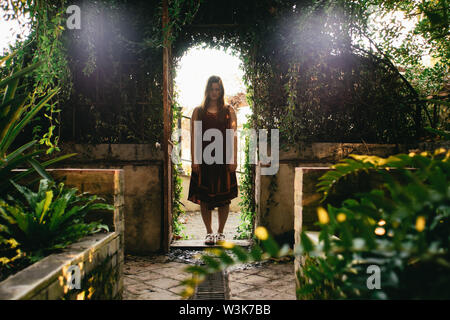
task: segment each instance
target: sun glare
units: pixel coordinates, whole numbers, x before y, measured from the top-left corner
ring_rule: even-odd
[[[181,57],[176,71],[175,88],[178,94],[177,101],[183,107],[182,112],[184,116],[191,117],[194,108],[199,105],[203,101],[205,87],[208,79],[211,75],[216,75],[222,78],[224,86],[226,103],[231,103],[226,99],[247,93],[242,79],[244,74],[240,67],[241,61],[239,57],[232,54],[231,50],[204,49],[199,46],[190,49]],[[235,109],[237,114],[238,130],[238,141],[239,145],[237,158],[238,162],[238,168],[244,161],[244,146],[239,132],[247,121],[247,116],[251,115],[251,109],[245,101],[241,101]],[[183,139],[181,151],[182,164],[185,172],[189,172],[190,168],[190,139],[188,134]],[[181,127],[185,132],[189,133],[190,127],[189,119],[183,119]]]
[[[207,80],[212,75],[216,75],[222,78],[226,96],[232,96],[240,92],[245,92],[245,87],[242,80],[243,72],[240,68],[240,61],[239,57],[231,55],[231,51],[226,51],[214,49],[203,49],[200,47],[194,47],[187,51],[184,56],[180,60],[175,81],[175,87],[178,93],[178,101],[189,115],[191,111],[194,107],[199,105],[202,101]]]
[[[9,46],[14,45],[19,36],[23,40],[29,35],[30,31],[28,26],[23,24],[29,21],[25,18],[21,17],[20,22],[14,19],[6,20],[5,16],[8,12],[4,10],[0,6],[0,54],[3,55],[9,51]]]

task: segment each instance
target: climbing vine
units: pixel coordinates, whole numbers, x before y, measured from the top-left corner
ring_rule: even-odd
[[[240,178],[239,185],[241,198],[241,202],[239,202],[240,210],[240,223],[237,227],[236,231],[237,233],[235,237],[237,239],[248,239],[252,237],[254,227],[255,213],[254,188],[253,190],[254,182],[254,165],[250,164],[249,157],[250,136],[245,136],[245,152],[244,150],[245,157],[243,167],[243,173]],[[249,122],[243,125],[244,130],[250,129]]]
[[[10,50],[16,52],[14,62],[3,71],[10,73],[12,68],[38,62],[43,62],[41,66],[35,70],[33,76],[26,79],[22,87],[35,92],[33,99],[42,98],[49,89],[60,87],[59,94],[46,106],[44,115],[38,115],[33,121],[34,125],[31,129],[27,129],[39,143],[48,147],[47,152],[49,154],[60,150],[58,146],[60,126],[60,110],[57,105],[67,100],[70,94],[72,84],[70,71],[68,66],[66,49],[63,34],[65,27],[65,12],[66,0],[60,0],[51,2],[38,0],[10,0],[2,2],[1,7],[6,14],[2,19],[19,21],[23,28],[28,28],[31,34],[25,39],[18,39]]]
[[[173,186],[174,194],[173,192],[172,211],[172,226],[174,238],[180,239],[188,239],[187,235],[184,233],[185,229],[185,225],[181,223],[179,219],[185,212],[182,206],[184,206],[181,200],[182,189],[182,179],[180,173],[183,169],[182,168],[182,162],[178,161],[177,163],[174,163],[172,172],[173,182]],[[177,92],[174,92],[173,97],[172,109],[173,113],[172,132],[178,127],[178,120],[182,118],[182,108],[177,101]],[[173,152],[180,147],[180,141],[171,141],[174,143],[174,147]]]
[[[448,98],[440,98],[448,68],[448,4],[446,0],[421,2],[380,0],[323,1],[271,0],[228,1],[168,0],[169,24],[163,31],[161,1],[113,1],[81,2],[86,25],[79,31],[62,30],[67,1],[8,0],[8,6],[15,5],[18,13],[31,12],[34,31],[29,49],[22,56],[34,59],[33,53],[50,57],[36,80],[44,85],[64,84],[70,99],[63,104],[57,116],[54,104],[47,110],[49,129],[41,142],[56,150],[57,137],[80,143],[147,143],[153,147],[156,141],[162,142],[162,55],[163,35],[169,31],[174,63],[189,48],[199,44],[205,47],[230,48],[241,56],[249,103],[253,112],[247,127],[257,129],[280,129],[280,148],[297,147],[302,143],[315,141],[346,142],[409,143],[424,137],[423,127],[427,125],[437,128],[448,127]],[[369,26],[374,7],[384,12],[400,9],[419,18],[416,30],[436,49],[435,58],[440,60],[433,69],[423,69],[418,63],[418,46],[411,41],[394,50],[395,30],[388,25],[381,26],[378,33],[386,36],[383,44],[364,47],[353,38],[363,38],[376,44]],[[245,222],[241,229],[246,232],[254,211],[251,194],[250,169],[249,165],[243,179]],[[182,209],[176,204],[174,217],[179,215]],[[277,181],[271,181],[270,188],[275,191]],[[42,126],[35,125],[35,134],[39,133]]]

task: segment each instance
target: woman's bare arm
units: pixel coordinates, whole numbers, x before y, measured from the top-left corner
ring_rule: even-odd
[[[232,162],[230,167],[232,170],[230,171],[235,171],[237,167],[237,118],[236,113],[233,107],[230,104],[229,109],[230,109],[231,125],[231,129],[233,129],[233,133],[234,139],[233,138],[234,155],[233,164]]]
[[[195,152],[194,151],[194,144],[195,140],[194,133],[194,121],[197,120],[198,120],[198,107],[196,107],[193,112],[192,114],[190,123],[191,123],[190,127],[191,145],[191,167],[194,171],[194,166],[195,168],[199,165],[195,166],[194,159]]]

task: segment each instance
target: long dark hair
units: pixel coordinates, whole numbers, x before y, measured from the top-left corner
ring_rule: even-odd
[[[224,88],[222,80],[219,76],[213,75],[209,77],[205,88],[203,101],[201,102],[199,113],[200,119],[202,119],[207,110],[208,104],[209,106],[210,100],[209,93],[212,88],[212,83],[219,83],[220,93],[217,103],[218,107],[218,115],[221,122],[226,120],[225,113],[227,112],[227,108],[225,108],[225,97]]]

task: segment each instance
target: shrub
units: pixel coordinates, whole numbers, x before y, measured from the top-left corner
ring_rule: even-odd
[[[23,202],[8,196],[8,202],[0,199],[0,253],[2,266],[10,264],[20,257],[24,257],[29,261],[34,262],[50,252],[63,248],[69,244],[87,235],[104,230],[108,231],[108,227],[98,222],[87,223],[84,219],[87,213],[93,210],[113,210],[114,206],[99,201],[105,200],[95,195],[88,195],[88,193],[77,194],[77,188],[66,189],[63,183],[57,184],[46,179],[41,179],[39,189],[36,193],[24,186],[17,185],[14,181],[10,181],[23,197]]]
[[[439,149],[432,154],[427,152],[419,154],[401,154],[385,158],[352,154],[350,159],[345,159],[322,177],[318,189],[324,192],[324,202],[338,183],[350,175],[373,172],[382,177],[382,185],[366,192],[354,193],[337,205],[328,204],[326,208],[318,208],[318,223],[321,228],[318,244],[314,244],[304,231],[300,236],[301,240],[292,253],[285,245],[281,250],[263,227],[256,228],[255,234],[262,244],[262,248],[257,245],[248,252],[227,242],[223,244],[224,249],[214,249],[208,257],[202,256],[206,266],[197,266],[186,269],[195,276],[183,282],[187,287],[184,295],[192,294],[194,285],[206,274],[214,272],[233,264],[289,255],[302,256],[303,266],[297,275],[300,286],[297,292],[297,299],[450,299],[450,257],[449,252],[450,232],[450,151]],[[369,287],[369,265],[380,269],[380,286],[375,289]],[[230,248],[236,257],[232,258],[225,253]]]
[[[36,92],[31,93],[27,92],[17,93],[20,87],[19,84],[22,79],[28,76],[42,64],[42,62],[38,62],[22,69],[15,68],[11,75],[0,80],[0,95],[3,99],[0,103],[0,196],[5,196],[7,190],[11,188],[10,179],[17,181],[35,172],[36,172],[43,178],[52,180],[44,168],[54,163],[75,155],[71,154],[61,156],[42,163],[37,160],[38,155],[46,151],[40,148],[36,148],[37,140],[32,140],[13,150],[9,150],[17,137],[24,128],[47,104],[59,91],[57,87],[46,94],[43,98],[36,102]],[[0,59],[0,66],[4,63],[10,62],[12,58],[16,53],[13,53]],[[21,173],[14,172],[13,170],[24,165],[28,164],[31,168]],[[30,150],[33,146],[36,150]]]
[[[450,153],[443,149],[438,149],[432,154],[427,152],[395,155],[385,159],[372,156],[353,156],[334,166],[334,170],[330,171],[323,176],[319,184],[325,195],[342,179],[352,173],[374,171],[383,177],[384,183],[377,189],[355,194],[342,202],[340,206],[327,205],[327,210],[319,208],[319,223],[322,228],[319,238],[321,242],[319,246],[312,245],[307,237],[303,236],[301,252],[315,257],[315,262],[304,268],[301,277],[304,283],[298,293],[301,299],[329,283],[334,290],[327,292],[334,298],[443,299],[450,298],[450,277],[448,273],[450,266],[449,246],[450,186]],[[380,268],[381,289],[377,290],[369,289],[367,283],[368,276],[367,269],[372,264]],[[340,239],[331,238],[335,235]]]

